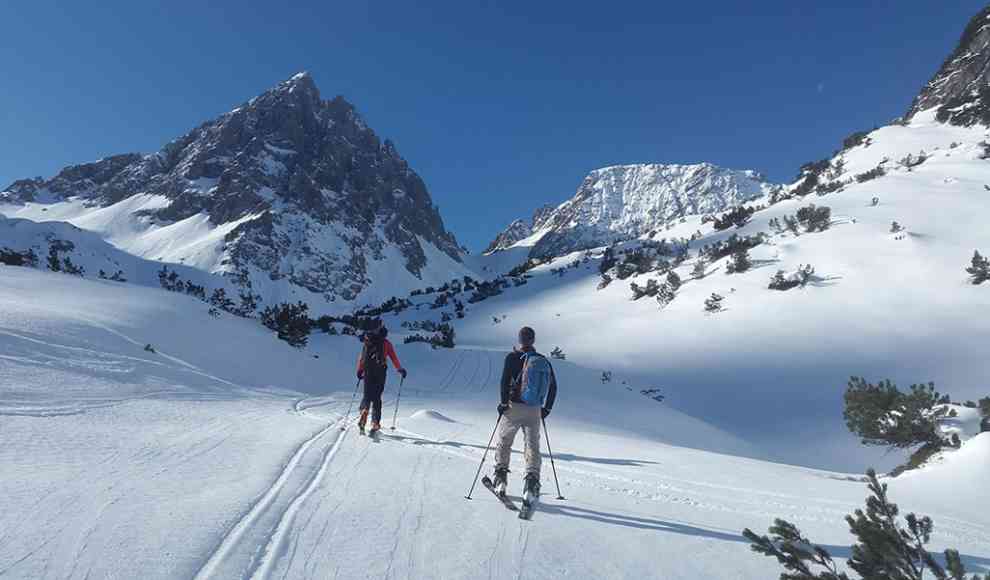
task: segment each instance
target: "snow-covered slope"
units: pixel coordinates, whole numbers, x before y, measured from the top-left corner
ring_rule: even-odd
[[[651,271],[598,289],[601,248],[586,262],[584,251],[570,254],[530,271],[530,283],[471,306],[466,321],[456,323],[459,342],[485,347],[510,343],[519,324],[534,325],[547,348],[559,345],[577,364],[632,376],[638,385],[663,388],[667,403],[746,439],[772,456],[795,463],[858,470],[870,464],[889,467],[903,458],[860,447],[841,422],[842,394],[850,375],[893,379],[902,385],[932,380],[958,400],[990,395],[982,346],[990,339],[990,318],[973,314],[990,309],[990,287],[971,285],[965,270],[975,249],[990,253],[990,230],[984,224],[990,198],[990,161],[984,160],[987,131],[981,127],[965,128],[938,123],[932,113],[916,115],[910,125],[882,127],[831,161],[830,180],[842,187],[830,194],[785,200],[757,213],[743,228],[717,231],[694,216],[662,233],[669,239],[687,238],[700,229],[702,237],[689,243],[690,258],[675,270],[685,282],[670,305],[662,309],[652,297],[631,302],[630,282],[645,286],[650,279],[664,282],[664,274]],[[726,275],[727,257],[707,265],[708,276],[694,281],[691,273],[700,250],[731,235],[748,236],[762,233],[768,238],[750,252],[755,265],[747,273]],[[776,233],[767,224],[811,204],[831,207],[831,227],[822,233]],[[775,271],[794,272],[801,264],[812,264],[817,272],[808,286],[784,292],[767,289]],[[705,314],[702,303],[714,292],[724,296],[724,313]],[[860,183],[855,177],[881,164],[886,174]],[[485,259],[494,261],[491,270],[505,271],[498,252]],[[901,162],[910,155],[927,159],[919,165]],[[905,231],[891,233],[895,220]],[[578,261],[577,269],[556,270]]]
[[[324,102],[310,75],[301,73],[223,115],[200,126],[151,155],[125,154],[66,168],[53,178],[19,180],[0,193],[0,213],[13,217],[66,221],[100,234],[117,247],[138,257],[186,265],[227,278],[229,283],[257,294],[267,303],[288,299],[305,299],[314,310],[347,310],[355,305],[379,302],[395,294],[468,273],[461,262],[463,253],[444,225],[424,184],[387,139],[383,143],[343,97]]]
[[[616,241],[635,238],[663,230],[671,221],[685,216],[715,213],[769,193],[773,187],[755,172],[730,170],[707,163],[690,165],[639,164],[607,167],[593,171],[585,178],[574,197],[551,211],[541,210],[533,217],[528,237],[518,238],[524,231],[525,222],[515,222],[492,243],[489,252],[506,249],[516,245],[532,248],[533,256],[560,255],[573,251],[601,246]]]
[[[411,374],[403,388],[397,429],[376,442],[357,436],[352,422],[340,422],[351,400],[353,363],[359,347],[353,338],[320,335],[301,351],[288,347],[251,322],[228,316],[210,317],[200,302],[175,293],[23,268],[0,267],[0,505],[0,573],[6,578],[384,578],[688,578],[733,576],[756,580],[776,575],[774,563],[753,555],[739,533],[742,528],[764,529],[778,515],[798,523],[808,534],[842,554],[849,540],[842,516],[862,504],[866,486],[849,475],[798,468],[676,446],[684,442],[746,453],[746,445],[715,428],[617,385],[601,386],[596,370],[557,361],[564,389],[548,422],[563,499],[557,501],[550,463],[543,473],[544,502],[531,522],[520,522],[481,488],[464,500],[492,427],[501,352],[467,349],[453,351],[398,345],[399,355]],[[893,499],[936,520],[933,548],[958,547],[971,570],[990,569],[990,517],[968,504],[975,496],[935,485],[985,480],[985,437],[979,435],[944,463],[891,482]],[[390,419],[396,384],[389,382],[385,416]],[[520,484],[517,466],[510,484],[514,496]]]

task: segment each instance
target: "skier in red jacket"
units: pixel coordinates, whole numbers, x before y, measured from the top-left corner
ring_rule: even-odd
[[[370,331],[364,337],[362,351],[357,364],[357,376],[359,380],[364,380],[364,393],[360,407],[359,430],[364,431],[370,409],[372,417],[371,433],[379,432],[382,410],[382,396],[384,391],[387,375],[387,359],[391,360],[394,367],[404,380],[408,373],[400,363],[391,342],[387,338],[387,329],[382,325]]]

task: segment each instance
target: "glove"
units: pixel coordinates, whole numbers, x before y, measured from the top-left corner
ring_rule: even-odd
[[[497,406],[497,410],[500,417],[502,415],[508,410],[509,406],[510,405],[502,403]]]
[[[543,419],[550,415],[551,411],[551,409],[545,407],[541,409],[541,415]]]
[[[407,373],[406,369],[402,368],[401,368],[397,370],[399,371],[398,372],[401,376],[403,380],[407,377]]]
[[[364,377],[364,372],[363,370],[359,370],[358,372],[357,370],[357,376],[358,380],[362,380]]]

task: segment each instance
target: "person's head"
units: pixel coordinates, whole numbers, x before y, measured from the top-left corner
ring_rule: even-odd
[[[533,347],[535,340],[535,331],[531,327],[525,326],[520,329],[518,335],[518,341],[520,346],[526,348]]]

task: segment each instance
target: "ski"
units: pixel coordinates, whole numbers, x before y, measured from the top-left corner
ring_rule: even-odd
[[[519,512],[518,518],[524,520],[530,520],[534,511],[536,507],[537,501],[528,501],[524,499],[522,503],[522,507]]]
[[[522,507],[518,515],[519,519],[526,520],[530,520],[538,502],[540,494],[527,491],[523,496]]]
[[[499,499],[504,506],[511,511],[519,511],[519,508],[515,505],[511,499],[498,493],[492,481],[487,475],[482,478],[482,483],[495,497]]]

